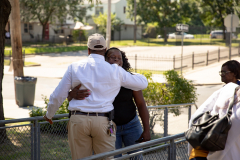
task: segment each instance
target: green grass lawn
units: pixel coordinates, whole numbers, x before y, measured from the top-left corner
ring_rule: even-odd
[[[32,45],[23,46],[23,53],[27,54],[46,53],[52,53],[67,52],[83,50],[87,50],[87,47],[86,42],[84,42],[80,44],[78,43],[74,43],[70,45],[66,46],[67,45],[63,46],[62,44],[53,44],[56,46],[51,46],[54,45],[50,43],[30,44]],[[117,47],[136,46],[181,46],[181,40],[172,39],[168,39],[168,42],[164,42],[164,40],[162,39],[146,38],[145,39],[137,40],[135,44],[133,40],[130,40],[112,41],[111,40],[110,47]],[[192,45],[209,45],[226,46],[225,41],[221,39],[210,39],[208,34],[204,35],[195,35],[195,39],[184,39],[183,43],[185,46]],[[6,46],[4,55],[7,56],[11,55],[11,46]],[[234,47],[238,47],[240,42],[240,39],[235,39],[233,40],[232,41],[232,46]]]
[[[10,65],[10,60],[4,60],[4,65]]]
[[[57,47],[59,46],[56,46],[52,47],[23,47],[23,55],[25,50],[25,54],[29,54],[44,53],[52,53],[67,52],[83,50],[86,50],[87,48],[87,46],[63,46]],[[12,54],[10,48],[8,47],[9,48],[5,48],[5,52],[4,55],[7,56],[11,55]]]
[[[165,43],[163,39],[158,39],[148,38],[150,39],[137,40],[135,44],[133,41],[133,40],[112,41],[111,42],[110,46],[112,47],[116,47],[133,46],[180,46],[181,44],[181,39],[178,40],[174,39],[168,39],[168,42]],[[183,44],[186,45],[212,45],[225,46],[225,41],[221,40],[223,39],[218,39],[200,38],[196,38],[194,39],[184,39]],[[232,46],[235,47],[239,46],[239,44],[240,40],[233,40],[232,42]]]
[[[25,62],[24,66],[25,64],[25,66],[36,65],[40,65],[38,63],[32,62]],[[4,65],[9,66],[10,64],[10,60],[4,60]]]

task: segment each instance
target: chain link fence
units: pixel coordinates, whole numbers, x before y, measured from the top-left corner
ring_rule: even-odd
[[[95,155],[81,159],[82,160],[100,160],[108,159],[122,152],[123,156],[119,158],[114,158],[114,160],[123,160],[121,159],[128,160],[128,159],[135,160],[188,160],[188,144],[184,137],[184,133],[180,133],[182,134],[177,134],[175,135],[157,139],[142,143],[130,146],[120,149],[108,152]],[[141,148],[144,150],[131,154],[127,154],[128,151],[137,150],[135,149],[139,149]]]
[[[57,118],[52,125],[45,121],[42,116],[21,119],[3,120],[0,121],[0,142],[0,160],[23,159],[41,160],[50,159],[61,159],[66,160],[71,159],[70,149],[68,145],[68,135],[66,127],[68,122],[68,114],[62,114],[60,115],[55,115],[54,118]],[[131,154],[131,156],[135,155],[137,159],[142,157],[142,155],[144,159],[153,159],[150,157],[156,157],[156,159],[163,157],[168,157],[170,152],[169,148],[174,146],[170,146],[170,142],[162,141],[161,138],[172,134],[168,132],[169,124],[172,121],[169,119],[171,116],[171,110],[182,109],[176,106],[181,106],[186,108],[189,111],[187,116],[183,116],[185,117],[184,125],[188,126],[188,121],[190,117],[191,113],[191,107],[192,103],[188,104],[184,104],[164,105],[147,107],[150,113],[150,118],[155,118],[151,116],[161,116],[165,118],[162,119],[163,125],[163,132],[161,131],[158,133],[156,130],[156,135],[152,141],[158,141],[160,142],[152,144],[151,140],[150,142],[146,142],[151,144],[144,147],[141,147],[142,143],[135,145],[135,150],[137,148],[145,148],[141,151],[136,153]],[[176,149],[176,152],[170,153],[177,157],[186,156],[185,150],[186,146],[185,140],[179,144],[176,142],[172,142]],[[125,148],[122,152],[117,150],[119,155],[120,152],[125,156],[129,156],[126,153],[130,151]],[[156,126],[161,125],[157,123],[153,125],[150,121],[150,125]],[[155,115],[151,115],[151,111],[155,111]],[[177,138],[171,137],[175,140]],[[183,135],[179,137],[183,138]],[[181,133],[182,131],[177,132]],[[4,127],[4,123],[6,126]]]

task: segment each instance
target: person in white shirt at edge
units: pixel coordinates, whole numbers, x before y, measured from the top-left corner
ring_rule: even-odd
[[[231,117],[232,124],[231,128],[228,133],[228,137],[226,142],[225,149],[220,151],[210,152],[209,152],[207,156],[207,160],[239,160],[240,158],[240,102],[239,104],[240,98],[240,89],[239,89],[236,94],[233,109],[232,108],[233,113]],[[214,92],[198,109],[192,116],[189,123],[189,127],[190,127],[193,119],[199,115],[207,111],[211,111],[211,115],[213,115],[219,113],[220,118],[226,115],[227,109],[234,90],[238,85],[238,84],[230,82],[231,83],[228,83],[222,88]],[[191,154],[192,148],[192,147],[189,143],[189,154]]]
[[[96,154],[113,150],[115,149],[116,131],[116,125],[112,122],[108,120],[109,113],[114,109],[112,104],[121,87],[122,86],[136,91],[145,89],[148,85],[147,78],[139,74],[133,75],[126,71],[121,67],[116,64],[110,64],[104,60],[104,56],[106,49],[106,42],[103,36],[96,33],[88,37],[88,58],[71,64],[68,68],[65,74],[59,84],[51,95],[49,101],[47,111],[44,117],[51,124],[51,120],[54,115],[68,95],[69,90],[80,84],[91,91],[91,93],[88,97],[81,101],[73,99],[69,104],[68,110],[72,113],[69,121],[68,130],[68,137],[72,158],[74,160],[92,155],[92,150]]]

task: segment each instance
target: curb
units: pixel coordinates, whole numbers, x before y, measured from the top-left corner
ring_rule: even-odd
[[[202,86],[215,85],[224,85],[224,83],[209,83],[207,84],[192,84],[195,86]]]

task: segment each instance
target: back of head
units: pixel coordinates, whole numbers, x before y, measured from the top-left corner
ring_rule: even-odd
[[[106,43],[105,38],[100,34],[96,33],[94,34],[93,34],[89,36],[87,45],[90,50],[90,53],[103,54],[103,56],[106,50]]]
[[[240,63],[238,61],[234,60],[231,60],[226,62],[221,66],[224,67],[222,66],[227,66],[227,67],[229,70],[230,71],[235,74],[236,78],[236,79],[240,79]]]

